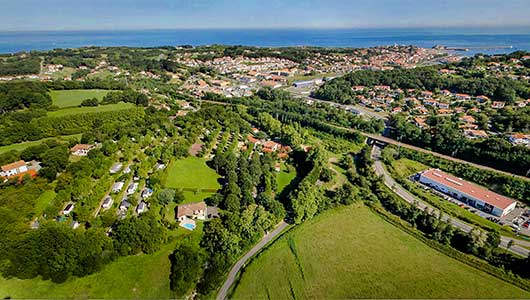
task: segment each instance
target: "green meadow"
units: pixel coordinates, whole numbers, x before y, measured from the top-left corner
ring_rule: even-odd
[[[97,98],[100,102],[104,96],[111,92],[110,90],[90,89],[84,89],[80,90],[54,90],[49,93],[52,98],[52,103],[57,106],[61,108],[70,107],[75,107],[80,105],[84,100],[88,99]]]
[[[385,221],[364,205],[337,208],[326,212],[292,230],[275,242],[247,266],[233,292],[231,299],[328,299],[383,298],[529,298],[530,293],[442,254]]]

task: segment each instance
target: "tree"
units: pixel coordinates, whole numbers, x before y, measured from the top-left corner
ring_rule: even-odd
[[[171,264],[170,281],[170,286],[171,290],[176,292],[176,297],[182,297],[195,285],[202,272],[202,255],[196,248],[184,243],[180,243],[170,257]]]
[[[99,102],[97,98],[92,98],[90,99],[86,99],[81,102],[80,106],[83,107],[95,107],[99,105]]]
[[[165,206],[174,201],[176,196],[176,191],[173,189],[163,189],[158,195],[157,199],[160,204]]]

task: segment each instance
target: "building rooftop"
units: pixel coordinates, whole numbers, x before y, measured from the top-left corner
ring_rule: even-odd
[[[16,162],[15,162],[5,165],[1,167],[2,171],[7,172],[14,169],[19,168],[26,165],[25,161],[21,160]]]
[[[177,209],[177,218],[184,216],[194,215],[195,213],[194,212],[200,211],[204,211],[206,210],[206,206],[205,202],[199,202],[197,203],[191,203],[187,204],[179,205]]]
[[[466,194],[482,201],[501,209],[506,209],[516,201],[514,200],[493,192],[483,187],[466,181],[441,171],[436,169],[431,169],[423,172],[421,175],[431,180],[452,188],[464,194]]]

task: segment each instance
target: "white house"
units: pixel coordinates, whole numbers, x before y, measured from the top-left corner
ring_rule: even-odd
[[[113,184],[112,189],[112,193],[118,193],[123,189],[124,183],[123,181],[119,181],[121,182],[117,182]]]
[[[102,207],[104,209],[108,209],[112,206],[113,202],[113,199],[109,196],[108,196],[103,200]]]
[[[77,144],[71,148],[70,151],[73,154],[71,155],[80,156],[87,156],[89,151],[93,149],[94,147],[93,145],[85,144]]]
[[[15,176],[19,176],[23,174],[28,172],[29,170],[25,162],[26,161],[21,160],[16,162],[2,166],[1,169],[0,173],[0,177],[7,178],[9,178]]]
[[[74,204],[72,203],[69,204],[64,208],[63,213],[64,215],[68,215],[72,212],[74,208]]]

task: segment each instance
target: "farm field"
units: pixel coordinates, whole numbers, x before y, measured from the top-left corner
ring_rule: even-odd
[[[219,176],[215,171],[207,166],[204,159],[190,156],[186,158],[171,162],[167,168],[163,185],[167,188],[180,189],[184,189],[185,203],[202,201],[203,200],[215,192],[220,186],[217,180]],[[198,190],[196,191],[190,191],[187,189]]]
[[[82,101],[87,99],[96,98],[100,101],[102,100],[104,96],[111,92],[110,90],[106,90],[94,89],[89,90],[85,89],[86,90],[55,90],[50,92],[52,99],[53,104],[61,108],[70,107],[76,107],[80,105]]]
[[[51,111],[46,114],[50,117],[59,117],[67,115],[81,114],[86,113],[101,112],[114,111],[128,109],[135,107],[135,105],[131,103],[127,103],[119,102],[121,103],[114,104],[102,105],[95,107],[76,107],[60,109],[56,111]]]
[[[170,263],[168,256],[173,252],[177,240],[188,237],[198,243],[201,233],[202,226],[191,232],[181,228],[169,233],[177,239],[163,246],[161,250],[155,253],[148,255],[143,254],[134,256],[122,257],[106,266],[100,272],[81,278],[72,277],[64,283],[58,284],[49,281],[45,281],[38,278],[26,280],[0,278],[0,299],[14,298],[51,299],[170,299],[175,298],[169,288],[169,281]]]
[[[73,135],[59,136],[55,138],[49,138],[33,141],[18,143],[4,146],[0,146],[0,154],[14,150],[19,151],[21,151],[29,147],[33,146],[38,145],[47,140],[53,139],[62,140],[75,139],[79,141],[81,137],[81,134],[75,134]]]
[[[243,273],[231,297],[235,299],[336,299],[359,298],[528,298],[530,294],[512,285],[446,256],[383,220],[365,206],[358,205],[333,209],[294,229],[279,239],[252,262]]]

